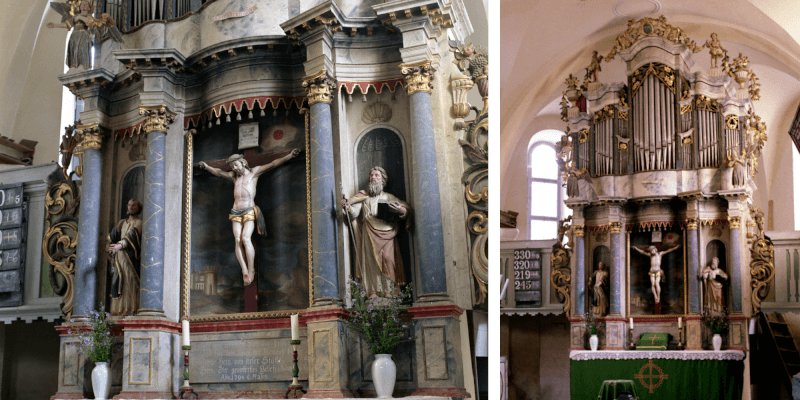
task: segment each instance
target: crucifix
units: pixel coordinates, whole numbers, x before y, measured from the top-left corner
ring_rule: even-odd
[[[245,312],[256,312],[258,307],[257,300],[258,291],[255,270],[255,250],[251,240],[251,236],[254,230],[263,235],[266,234],[263,216],[255,201],[257,181],[260,175],[292,159],[300,153],[300,149],[278,152],[257,154],[255,149],[257,145],[258,131],[256,124],[255,133],[255,147],[251,138],[253,134],[252,130],[240,130],[240,150],[244,148],[244,154],[234,154],[226,159],[200,162],[198,166],[216,176],[230,180],[234,182],[234,204],[229,216],[232,225],[235,242],[235,254],[242,270],[245,292]]]

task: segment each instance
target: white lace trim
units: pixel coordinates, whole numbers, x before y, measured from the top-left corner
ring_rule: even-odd
[[[661,359],[684,360],[708,360],[731,361],[739,361],[744,359],[745,355],[743,351],[736,350],[714,351],[613,351],[609,350],[601,351],[574,350],[570,352],[570,359],[578,361],[591,360],[620,360],[643,359]]]

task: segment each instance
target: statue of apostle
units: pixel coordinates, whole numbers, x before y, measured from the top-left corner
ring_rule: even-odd
[[[225,178],[234,182],[234,204],[229,216],[232,226],[235,243],[235,254],[242,270],[244,285],[248,286],[254,281],[255,265],[255,250],[251,240],[252,234],[255,228],[261,236],[266,234],[266,226],[259,208],[255,204],[256,189],[258,178],[264,173],[294,158],[300,153],[300,149],[294,149],[288,154],[267,164],[250,167],[242,154],[233,154],[227,159],[227,164],[231,166],[231,171],[225,171],[210,166],[204,162],[200,162],[200,167],[219,177]]]
[[[112,315],[135,314],[138,309],[139,301],[141,243],[142,227],[142,220],[138,217],[142,210],[142,205],[139,200],[131,199],[127,204],[128,217],[119,221],[108,235],[109,246],[108,251],[112,258],[113,264],[110,272],[111,276],[111,304],[110,311]]]
[[[717,257],[713,257],[711,264],[702,270],[700,277],[703,281],[704,287],[704,307],[711,311],[718,312],[722,312],[724,308],[724,300],[722,280],[727,280],[728,276],[723,270],[719,269],[719,260]]]
[[[606,293],[608,285],[608,271],[606,271],[604,262],[600,261],[598,264],[597,268],[590,279],[594,281],[590,288],[593,291],[595,303],[592,307],[592,312],[599,317],[606,315],[608,304],[608,297]]]
[[[342,199],[341,204],[346,217],[353,220],[353,233],[355,240],[355,252],[357,261],[356,278],[361,279],[363,285],[369,293],[374,294],[394,291],[397,285],[406,284],[402,259],[396,237],[399,230],[399,222],[391,219],[409,220],[410,209],[409,204],[382,190],[388,182],[388,175],[384,169],[376,166],[370,170],[368,191],[360,191],[354,198]]]

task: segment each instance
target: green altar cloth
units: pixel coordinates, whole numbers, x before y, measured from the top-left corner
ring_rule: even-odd
[[[571,399],[578,400],[597,399],[598,391],[606,380],[632,380],[639,400],[673,400],[714,399],[741,400],[743,385],[744,353],[740,351],[597,351],[571,351],[570,372]]]
[[[603,382],[597,398],[601,400],[616,400],[622,392],[627,391],[631,393],[634,397],[638,397],[635,387],[634,382],[630,380],[607,380]]]

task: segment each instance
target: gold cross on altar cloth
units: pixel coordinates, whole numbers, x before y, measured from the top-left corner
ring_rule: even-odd
[[[656,339],[660,339],[657,335],[657,334],[655,335],[650,338],[651,340],[651,346],[654,345],[654,340]]]

